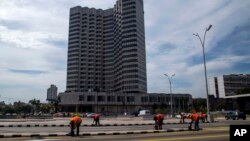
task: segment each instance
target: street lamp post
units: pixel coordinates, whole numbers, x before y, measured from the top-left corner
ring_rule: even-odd
[[[176,74],[172,74],[170,77],[166,74],[164,74],[168,79],[169,80],[170,88],[171,104],[170,107],[171,105],[171,117],[173,114],[173,105],[172,92],[172,88],[171,83],[172,85],[172,79],[175,75]]]
[[[212,25],[209,25],[208,29],[207,27],[204,34],[203,41],[202,40],[198,33],[194,34],[193,35],[198,37],[201,43],[203,51],[203,56],[204,66],[205,78],[206,88],[207,102],[207,113],[209,120],[210,118],[210,112],[209,108],[210,110],[209,102],[208,87],[207,76],[206,65],[205,50],[204,52],[205,48],[204,50],[205,44],[205,39],[207,30],[208,32],[212,27]]]

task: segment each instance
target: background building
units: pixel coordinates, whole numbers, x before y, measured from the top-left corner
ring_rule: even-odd
[[[97,112],[106,113],[121,114],[125,112],[129,114],[133,113],[141,109],[147,109],[152,111],[157,108],[161,107],[167,109],[167,113],[171,113],[171,97],[172,95],[173,107],[173,112],[177,113],[190,110],[192,103],[192,96],[189,94],[173,94],[155,93],[135,95],[133,94],[120,94],[114,93],[94,92],[78,92],[74,93],[69,94],[65,93],[60,93],[59,96],[61,101],[60,104],[61,110],[65,112]]]
[[[51,84],[50,88],[47,89],[47,101],[56,101],[57,99],[57,93],[58,87],[57,89],[56,85]]]
[[[212,110],[238,110],[243,111],[246,113],[250,113],[250,74],[231,74],[229,75],[225,75],[217,77],[212,78],[209,80],[210,90],[210,94],[214,96],[210,96],[210,105]]]
[[[59,98],[61,110],[67,112],[93,112],[112,113],[135,112],[140,109],[151,109],[161,105],[170,110],[170,103],[174,105],[174,111],[180,111],[187,110],[191,102],[191,95],[187,94],[175,94],[171,96],[170,94],[147,94],[146,62],[145,45],[144,13],[143,6],[143,0],[118,0],[112,8],[106,10],[77,6],[70,9],[69,35],[68,50],[67,77],[66,92],[59,94]],[[170,97],[173,97],[173,102],[170,102]]]
[[[244,92],[245,90],[250,89],[250,74],[231,74],[229,75],[225,75],[217,77],[212,78],[209,80],[210,90],[210,94],[211,94],[218,98],[223,98],[235,96],[240,96],[244,95]],[[246,92],[245,94],[249,94],[249,92]]]
[[[67,80],[66,93],[76,92],[107,92],[130,93],[147,93],[146,65],[145,46],[144,16],[143,5],[143,0],[118,0],[113,8],[105,10],[77,6],[70,9],[69,37],[68,48]]]

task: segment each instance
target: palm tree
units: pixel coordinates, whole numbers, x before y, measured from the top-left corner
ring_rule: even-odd
[[[32,99],[34,100],[30,100],[29,103],[36,108],[35,109],[33,112],[34,114],[34,112],[38,112],[40,110],[40,106],[41,106],[40,100]]]

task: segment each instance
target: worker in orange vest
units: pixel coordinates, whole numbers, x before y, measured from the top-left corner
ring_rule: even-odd
[[[70,119],[70,127],[71,131],[70,129],[70,135],[73,136],[74,136],[74,128],[75,130],[74,117],[76,116],[72,115],[72,117]]]
[[[191,121],[190,124],[189,129],[192,130],[192,125],[194,122],[194,130],[199,130],[199,118],[200,114],[195,111],[194,110],[190,116]]]
[[[208,118],[207,114],[204,113],[202,114],[203,122],[208,122],[207,116]]]
[[[79,133],[80,129],[79,131],[80,127],[81,123],[82,123],[82,119],[78,116],[76,116],[75,119],[76,133],[78,137],[79,135]]]
[[[199,130],[199,113],[196,113],[196,111],[194,109],[191,114],[190,116],[189,114],[189,117],[191,120],[189,127],[189,130],[192,130],[192,124],[195,123],[194,130]]]
[[[100,126],[100,115],[97,113],[96,112],[93,116],[94,121],[93,121],[95,124],[96,127],[97,125]]]
[[[155,125],[155,129],[157,129],[155,130],[162,129],[163,122],[164,118],[164,115],[160,113],[157,113],[154,117]]]
[[[75,115],[73,115],[70,120],[70,126],[71,130],[70,135],[73,136],[75,135],[74,132],[75,127],[76,129],[76,134],[78,136],[79,136],[79,132],[80,126],[82,122],[82,120],[79,116]]]
[[[199,123],[200,115],[201,114],[198,113],[194,114],[195,127],[194,130],[198,131],[200,128],[199,127]]]
[[[164,115],[160,113],[159,114],[159,129],[163,129],[162,128],[164,117]]]
[[[196,113],[198,114],[199,120],[202,120],[203,123],[203,113],[201,112]]]

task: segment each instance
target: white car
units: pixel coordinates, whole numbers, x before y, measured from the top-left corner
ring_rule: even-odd
[[[87,113],[86,116],[88,118],[93,118],[91,117],[95,114],[93,113]]]
[[[175,118],[180,119],[181,117],[181,115],[176,115]]]

